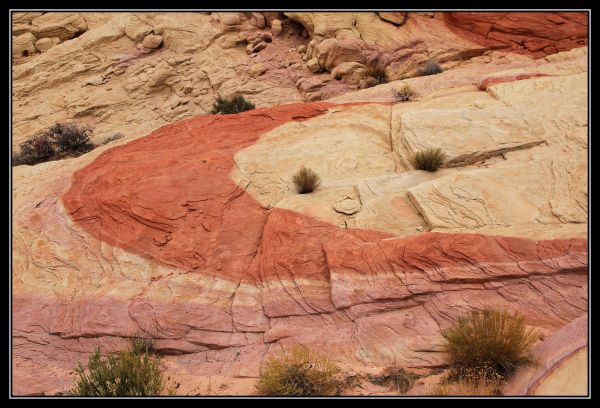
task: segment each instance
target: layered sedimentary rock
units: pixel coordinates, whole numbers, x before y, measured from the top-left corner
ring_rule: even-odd
[[[487,46],[506,48],[516,52],[523,52],[538,57],[587,45],[588,35],[588,13],[584,12],[452,12],[443,14],[449,27],[461,35]]]
[[[95,127],[94,142],[101,142],[117,132],[134,137],[139,137],[164,124],[209,112],[216,97],[240,93],[260,107],[302,101],[315,101],[333,97],[373,84],[367,80],[368,64],[383,67],[387,80],[415,77],[419,67],[429,59],[437,60],[444,68],[454,70],[477,58],[474,65],[480,67],[484,61],[491,72],[498,70],[489,63],[513,69],[531,62],[531,58],[518,61],[502,52],[491,52],[495,45],[481,44],[477,37],[481,31],[479,13],[458,18],[437,13],[432,17],[421,13],[129,13],[13,13],[12,41],[13,71],[13,150],[17,150],[19,143],[57,121],[73,121],[84,122]],[[579,46],[588,28],[577,13],[555,13],[564,23],[551,23],[560,27],[569,27],[576,22],[581,23],[573,41],[565,41],[561,35],[544,38],[543,55]],[[537,19],[536,13],[519,13],[526,16],[516,20],[505,16],[502,21],[510,21],[515,33],[520,20],[525,25]],[[469,69],[455,76],[459,80],[469,84]],[[449,29],[456,26],[463,27],[458,34]]]
[[[63,393],[73,385],[72,369],[97,346],[107,351],[123,349],[129,337],[141,331],[152,336],[163,363],[179,394],[251,394],[262,361],[285,346],[302,343],[333,356],[346,369],[355,373],[375,372],[394,364],[424,372],[446,365],[440,332],[471,308],[507,308],[521,313],[544,334],[535,351],[545,368],[518,373],[526,387],[509,392],[542,394],[566,377],[581,378],[588,299],[587,198],[587,48],[537,58],[499,51],[448,32],[449,20],[439,13],[321,13],[83,13],[60,17],[39,13],[20,13],[12,32],[28,55],[14,55],[14,145],[57,119],[96,124],[96,142],[118,131],[127,136],[77,158],[13,168],[13,394]],[[238,90],[259,107],[237,115],[208,115],[215,95],[227,95]],[[446,166],[433,173],[414,169],[410,156],[427,147],[441,147],[449,158]],[[290,176],[303,165],[317,170],[323,182],[312,194],[298,195]],[[406,78],[355,92],[371,61],[385,61],[389,79]],[[434,56],[448,69],[438,75],[411,78],[418,64]],[[417,92],[413,101],[398,103],[392,91],[408,84]],[[314,59],[315,74],[305,64]],[[300,102],[333,97],[323,102]]]
[[[159,128],[147,136],[131,142],[124,139],[74,159],[14,168],[13,291],[13,393],[22,394],[63,392],[72,385],[71,369],[97,345],[108,351],[124,348],[128,337],[140,331],[152,334],[171,379],[182,384],[178,393],[250,394],[262,360],[289,344],[302,343],[328,353],[355,372],[370,372],[395,364],[418,370],[445,366],[440,332],[469,308],[500,307],[524,313],[528,322],[548,336],[587,313],[587,194],[585,73],[572,73],[572,63],[553,74],[492,84],[483,91],[474,86],[448,93],[433,92],[408,103],[324,103],[294,104],[253,110],[236,115],[200,116]],[[432,174],[411,168],[409,154],[433,142],[450,153],[451,165]],[[289,177],[303,164],[317,169],[324,182],[315,193],[297,196]],[[571,97],[568,108],[555,101]],[[464,133],[464,147],[453,130]]]

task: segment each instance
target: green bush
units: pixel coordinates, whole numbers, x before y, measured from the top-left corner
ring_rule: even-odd
[[[412,158],[411,162],[414,167],[419,170],[424,170],[432,172],[436,171],[440,167],[444,164],[445,160],[445,155],[440,148],[428,148],[428,149],[415,153]]]
[[[220,95],[213,105],[212,114],[234,114],[249,110],[256,108],[254,104],[248,101],[241,95],[236,95],[228,99],[224,98],[223,99]]]
[[[418,69],[418,75],[422,76],[426,76],[438,74],[443,72],[444,71],[442,67],[434,60],[428,60],[422,67]]]
[[[260,377],[256,386],[259,395],[280,396],[322,396],[333,395],[338,388],[338,381],[337,376],[340,371],[333,361],[327,357],[311,351],[305,346],[297,346],[282,352],[270,358],[261,368]]]
[[[303,166],[294,176],[293,174],[292,180],[296,186],[299,193],[302,194],[310,193],[317,189],[321,182],[319,175],[313,170]]]
[[[78,377],[76,384],[70,394],[82,396],[146,396],[159,395],[165,384],[162,370],[158,358],[149,353],[150,343],[145,339],[138,337],[133,337],[130,347],[126,350],[110,354],[103,358],[98,347],[89,357],[87,370],[79,363],[78,367],[74,370]]]
[[[530,355],[531,348],[539,338],[540,333],[533,329],[528,329],[523,316],[513,315],[503,311],[485,309],[481,311],[474,310],[469,314],[460,317],[457,322],[442,333],[445,341],[444,350],[448,355],[456,377],[468,378],[470,370],[477,372],[492,370],[505,378],[518,367],[531,362]]]

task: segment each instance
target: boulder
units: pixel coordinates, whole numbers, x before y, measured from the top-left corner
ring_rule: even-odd
[[[154,49],[159,48],[163,41],[163,37],[159,35],[155,35],[151,34],[144,37],[142,44],[145,48]]]

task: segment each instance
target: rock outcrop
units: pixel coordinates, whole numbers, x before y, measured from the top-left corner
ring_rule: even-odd
[[[535,354],[545,365],[517,373],[524,387],[506,388],[508,394],[543,394],[567,376],[581,378],[588,308],[588,173],[587,48],[536,58],[496,51],[450,63],[447,70],[435,76],[409,78],[338,96],[359,86],[306,70],[297,84],[273,64],[292,53],[301,72],[306,55],[342,77],[358,81],[372,46],[385,48],[375,37],[393,31],[415,33],[425,26],[445,31],[443,16],[368,14],[346,28],[348,16],[314,16],[304,13],[264,13],[124,14],[98,16],[90,14],[86,32],[14,66],[14,144],[32,131],[68,114],[127,136],[76,158],[13,168],[13,346],[12,350],[13,394],[56,394],[72,387],[72,369],[97,346],[107,351],[124,348],[128,338],[142,331],[152,336],[171,381],[180,383],[178,394],[250,395],[262,361],[285,346],[301,343],[328,353],[351,372],[364,373],[396,365],[425,372],[446,366],[440,332],[471,308],[505,308],[522,313],[530,324],[543,332]],[[238,89],[259,107],[236,115],[207,115],[215,95]],[[440,147],[447,153],[447,165],[433,173],[414,169],[410,156],[426,147]],[[311,194],[297,194],[290,177],[302,164],[319,172],[322,186]],[[392,90],[409,84],[418,95],[411,102],[395,102]],[[482,47],[453,36],[452,53]],[[335,96],[327,101],[300,102],[313,92]],[[23,13],[18,24],[28,26],[39,14]],[[347,59],[357,43],[363,63]],[[253,56],[246,48],[267,44]],[[178,23],[195,28],[191,31],[176,30]],[[36,114],[26,110],[38,103]]]
[[[451,29],[464,36],[485,46],[505,48],[515,52],[522,52],[538,57],[588,45],[588,13],[583,12],[450,12],[444,14],[445,21]]]

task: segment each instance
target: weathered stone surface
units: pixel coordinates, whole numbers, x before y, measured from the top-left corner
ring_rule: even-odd
[[[573,321],[546,338],[531,353],[537,364],[520,368],[503,388],[503,395],[510,395],[582,396],[589,395],[588,382],[588,315],[586,314]]]
[[[15,37],[14,35],[12,38],[12,52],[13,58],[26,57],[31,55],[36,52],[35,44],[36,38],[31,32],[27,32]]]
[[[517,52],[524,52],[538,57],[587,45],[588,27],[588,18],[585,12],[453,12],[444,14],[445,20],[449,27],[468,38],[486,45],[504,47]]]
[[[43,52],[47,51],[54,46],[60,43],[60,39],[56,38],[44,38],[40,39],[35,42],[35,47],[38,51]]]
[[[163,41],[163,40],[162,36],[156,35],[148,35],[142,40],[142,45],[147,48],[154,49],[160,47],[160,46]]]
[[[404,22],[406,17],[406,13],[404,12],[378,12],[379,17],[384,20],[392,23],[396,25],[402,25]]]
[[[477,48],[445,33],[444,19],[410,15],[399,28],[371,13],[357,20],[356,28],[333,30],[336,42],[357,41],[354,30],[366,35],[360,44],[366,63],[401,51],[415,56],[398,57],[397,66],[423,58],[436,49],[446,52],[445,73],[429,77],[411,78],[346,95],[342,100],[386,103],[281,103],[349,92],[357,86],[333,79],[329,73],[312,75],[297,51],[302,44],[311,58],[319,45],[314,36],[308,44],[296,24],[284,23],[285,32],[250,60],[243,47],[265,41],[251,13],[239,14],[240,24],[228,27],[205,13],[89,13],[87,32],[41,54],[14,60],[13,145],[35,130],[67,117],[96,125],[100,140],[117,131],[127,136],[77,158],[13,168],[13,390],[14,394],[61,393],[72,386],[73,368],[97,346],[107,351],[123,349],[129,337],[141,329],[153,336],[170,379],[181,383],[178,394],[250,395],[262,361],[283,348],[300,342],[332,356],[352,374],[376,373],[393,364],[424,371],[446,365],[440,332],[462,313],[477,307],[507,308],[524,314],[528,323],[542,330],[546,339],[536,346],[544,366],[521,382],[531,394],[573,391],[571,379],[580,379],[585,349],[566,348],[580,343],[588,310],[587,185],[587,52],[585,48],[538,59],[496,52],[475,56]],[[411,169],[409,153],[434,143],[446,149],[452,165],[432,173]],[[402,50],[371,54],[369,33],[386,38],[376,27],[364,28],[372,19],[417,41]],[[260,108],[236,115],[193,116],[209,112],[216,94],[228,95],[239,90]],[[132,18],[164,36],[161,50],[143,55],[125,31]],[[297,194],[290,176],[304,164],[320,174],[323,184],[311,194]],[[391,90],[409,83],[419,96],[411,102],[395,103]],[[389,391],[366,387],[347,392],[385,396]],[[267,69],[254,79],[250,73],[255,64]],[[22,13],[18,24],[28,24],[35,18]],[[265,24],[272,24],[278,13],[265,13]]]
[[[81,13],[44,13],[44,14],[32,20],[32,24],[37,28],[37,38],[58,38],[62,41],[68,40],[84,32],[89,28],[84,17]]]

